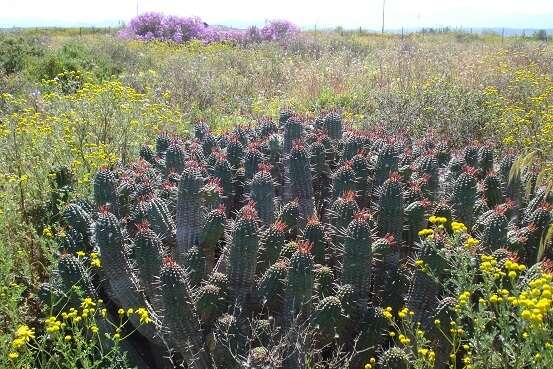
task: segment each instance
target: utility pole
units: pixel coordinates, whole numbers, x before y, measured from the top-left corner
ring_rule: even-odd
[[[382,34],[384,34],[385,20],[385,0],[383,0],[382,11]]]

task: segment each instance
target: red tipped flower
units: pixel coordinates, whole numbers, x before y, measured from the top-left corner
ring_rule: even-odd
[[[303,255],[311,254],[310,253],[313,247],[313,243],[309,241],[305,240],[300,240],[297,245],[298,252]]]

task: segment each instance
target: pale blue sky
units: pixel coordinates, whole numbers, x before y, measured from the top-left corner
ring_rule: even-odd
[[[199,16],[208,23],[229,25],[262,24],[265,19],[282,18],[289,19],[305,28],[312,28],[315,24],[319,27],[331,27],[339,25],[349,28],[359,27],[377,29],[381,27],[382,0],[276,0],[270,1],[248,0],[225,1],[205,0],[138,0],[138,11],[160,11],[166,13],[186,16],[193,15]],[[539,28],[553,28],[553,0],[386,0],[386,28],[437,26]],[[137,13],[137,0],[0,0],[0,26],[26,25],[97,24],[121,20],[126,22]]]

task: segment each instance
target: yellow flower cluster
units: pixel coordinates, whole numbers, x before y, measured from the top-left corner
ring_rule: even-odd
[[[511,260],[507,260],[505,263],[505,269],[509,272],[507,273],[509,277],[509,278],[513,279],[517,277],[517,273],[520,273],[526,270],[526,266],[524,264],[520,264],[516,262]]]
[[[135,314],[138,317],[141,324],[146,324],[151,322],[151,321],[148,310],[142,307],[136,309],[130,308],[126,310],[122,308],[118,309],[118,315],[121,317],[125,316],[130,317]]]
[[[410,338],[409,338],[402,334],[401,333],[398,337],[399,340],[402,345],[408,346],[411,342]]]
[[[45,332],[50,335],[55,335],[65,342],[72,342],[75,338],[65,330],[69,325],[73,332],[79,323],[84,323],[82,327],[94,334],[100,333],[95,317],[98,312],[102,318],[107,318],[107,310],[99,307],[104,303],[101,299],[95,301],[90,297],[86,297],[81,300],[80,309],[72,308],[63,312],[58,316],[50,316],[44,320]],[[34,328],[30,328],[26,325],[22,325],[16,330],[12,343],[12,347],[17,350],[25,346],[30,340],[35,339],[35,332]],[[128,310],[120,309],[118,313],[122,316],[126,315],[128,316],[135,315],[139,320],[141,324],[147,324],[152,322],[148,310],[142,306],[136,309],[130,308]],[[121,328],[125,323],[120,322],[120,324],[116,329],[113,339],[117,340],[121,339]],[[19,353],[15,351],[8,353],[9,360],[14,360],[19,357]]]
[[[136,314],[139,318],[140,323],[142,324],[146,324],[151,322],[148,311],[144,308],[139,308],[136,310]]]
[[[100,268],[101,266],[101,261],[97,253],[95,252],[93,252],[89,254],[90,258],[90,266],[94,268]],[[77,251],[76,254],[77,257],[85,257],[86,255],[87,254],[83,251]]]
[[[460,305],[464,305],[468,303],[470,299],[471,295],[472,294],[468,291],[465,291],[461,293],[458,298],[458,304]]]
[[[496,303],[504,301],[514,302],[515,298],[514,296],[509,296],[509,291],[505,289],[502,289],[498,291],[499,295],[495,293],[490,296],[489,301],[492,303]]]
[[[418,234],[421,237],[426,237],[434,234],[434,231],[431,229],[426,228],[419,231]]]
[[[497,265],[497,261],[496,258],[490,255],[482,255],[481,258],[480,270],[484,273],[487,274],[492,275],[496,278],[506,275]]]
[[[528,289],[521,292],[518,299],[512,299],[512,304],[516,306],[520,306],[520,316],[527,321],[538,325],[542,324],[549,313],[553,311],[552,307],[553,277],[551,274],[543,274],[542,276],[530,282]]]
[[[431,364],[434,363],[435,359],[435,353],[433,350],[425,348],[419,348],[417,352],[422,358],[428,360]]]
[[[91,266],[95,268],[100,268],[101,266],[101,261],[98,256],[97,253],[93,252],[90,255],[91,260],[90,261]]]
[[[407,316],[411,317],[414,316],[414,312],[410,310],[406,307],[403,308],[403,309],[398,312],[398,316],[402,319],[406,318]]]
[[[46,332],[50,334],[51,334],[59,332],[62,328],[65,328],[66,324],[61,322],[62,321],[57,320],[57,318],[53,316],[52,316],[45,320],[45,324]]]
[[[430,361],[430,362],[434,362],[435,358],[435,352],[432,350],[425,351],[427,350],[423,348],[421,353],[421,355],[426,356],[427,356]]]
[[[450,323],[451,327],[449,330],[453,335],[460,335],[460,336],[464,334],[465,332],[462,328],[458,327],[457,328],[457,324],[455,321],[451,321]]]
[[[46,238],[51,238],[53,237],[53,233],[50,227],[45,227],[42,232],[43,236],[48,237]]]
[[[11,344],[13,349],[18,350],[25,346],[29,342],[35,338],[35,328],[30,328],[26,325],[22,325],[15,331],[15,336]],[[17,359],[19,356],[19,352],[13,351],[8,353],[8,358],[11,360]]]
[[[390,306],[386,307],[386,308],[383,313],[384,317],[388,319],[388,320],[392,320],[393,316],[392,312],[392,308]]]
[[[35,330],[34,328],[30,328],[26,325],[22,325],[16,331],[14,340],[12,342],[12,348],[13,346],[16,350],[17,349],[23,346],[30,341],[30,340],[35,338]]]
[[[454,233],[465,233],[467,232],[467,228],[463,223],[455,221],[452,221],[451,223],[451,227]]]
[[[432,215],[434,216],[430,216],[428,220],[429,220],[429,222],[433,224],[440,225],[444,224],[447,222],[447,218],[445,217],[439,217]]]
[[[464,243],[464,247],[470,249],[474,247],[480,243],[480,242],[478,239],[474,238],[471,236],[470,235]]]
[[[364,369],[373,369],[375,366],[376,360],[373,356],[366,365],[365,363]]]
[[[88,308],[94,308],[96,307],[96,303],[89,297],[87,297],[82,300],[81,307],[85,309]]]

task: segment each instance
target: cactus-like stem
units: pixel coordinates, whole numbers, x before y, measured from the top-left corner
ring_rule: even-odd
[[[425,227],[426,223],[426,219],[425,214],[427,209],[429,205],[429,201],[415,201],[406,206],[404,211],[405,221],[405,227],[404,238],[407,245],[410,249],[414,246],[416,241],[418,241],[418,232]]]
[[[341,337],[344,332],[345,322],[342,306],[339,298],[335,296],[328,296],[319,301],[313,312],[311,320],[311,324],[315,329],[319,336],[319,345],[324,346],[334,342],[336,339]]]
[[[63,286],[63,290],[70,295],[70,301],[73,301],[72,305],[76,306],[80,300],[79,296],[71,294],[75,287],[79,288],[85,295],[92,298],[96,297],[96,292],[92,282],[91,278],[80,259],[70,254],[61,254],[58,264],[58,270]]]
[[[224,199],[224,203],[227,209],[231,209],[233,205],[234,200],[234,184],[232,164],[228,157],[220,153],[214,156],[216,157],[215,164],[209,170],[211,176],[218,179],[223,192]]]
[[[358,212],[347,228],[344,243],[343,258],[342,283],[351,285],[353,289],[356,302],[361,316],[365,315],[367,311],[370,286],[372,256],[371,239],[371,228],[368,220],[369,214],[365,212]]]
[[[483,180],[483,193],[486,203],[489,208],[494,208],[504,202],[500,178],[493,173],[489,173]]]
[[[331,139],[336,140],[341,140],[343,132],[341,116],[338,112],[333,111],[327,114],[324,118],[323,124],[327,134]]]
[[[379,150],[375,166],[375,175],[373,187],[377,188],[382,185],[384,181],[388,179],[391,173],[398,171],[398,154],[394,146],[390,144],[386,144]]]
[[[259,171],[254,175],[250,185],[250,196],[256,205],[256,209],[263,224],[267,226],[271,224],[274,220],[274,201],[275,195],[274,182],[271,173],[272,166],[268,165],[259,165]]]
[[[326,297],[334,295],[335,291],[335,279],[333,270],[328,266],[316,264],[315,266],[314,275],[315,280],[314,284],[314,288],[317,296],[320,300]]]
[[[391,234],[397,242],[401,242],[403,227],[403,187],[400,180],[402,178],[396,173],[394,173],[386,180],[380,189],[378,198],[377,229],[380,236]]]
[[[183,149],[181,145],[177,140],[173,140],[170,144],[165,154],[165,170],[166,174],[173,172],[177,173],[181,173],[184,169],[185,165],[185,154]]]
[[[473,221],[474,208],[476,201],[477,192],[476,185],[476,180],[474,176],[474,169],[469,168],[456,179],[451,198],[451,201],[456,218],[468,227],[472,227]]]
[[[313,279],[313,259],[310,253],[312,245],[307,241],[302,241],[298,244],[298,248],[291,258],[288,271],[287,284],[285,294],[285,324],[289,327],[296,318],[302,320],[309,316],[311,309],[314,277]]]
[[[110,169],[104,168],[97,172],[94,181],[94,198],[97,208],[108,205],[113,213],[118,214],[118,205],[116,189],[117,187],[117,181],[114,173]]]
[[[264,159],[263,154],[259,151],[257,143],[252,143],[248,148],[244,156],[244,167],[245,171],[244,173],[246,181],[251,181],[258,169],[258,166],[263,163]]]
[[[505,215],[506,207],[502,206],[498,206],[497,208],[485,213],[479,218],[475,227],[479,229],[477,235],[482,245],[488,249],[488,251],[494,251],[499,248],[507,246],[508,219]]]
[[[441,283],[435,278],[441,278],[442,274],[445,269],[445,261],[442,256],[438,253],[437,249],[443,246],[443,240],[441,235],[436,235],[436,241],[424,240],[417,253],[417,260],[420,260],[424,263],[416,269],[410,285],[405,304],[408,308],[414,312],[413,321],[427,324],[426,320],[430,318],[432,312],[436,307],[441,289]]]
[[[165,153],[167,150],[171,142],[171,138],[167,132],[162,132],[157,136],[156,141],[156,154],[164,157]]]
[[[291,185],[289,168],[289,163],[290,157],[289,153],[291,152],[294,141],[302,138],[303,132],[303,124],[298,118],[294,117],[289,117],[284,125],[284,132],[283,151],[284,155],[283,162],[285,171],[284,176],[284,186],[282,195],[284,201],[288,201],[292,199]]]
[[[300,214],[299,205],[298,201],[292,200],[285,204],[282,208],[279,215],[278,220],[286,225],[287,228],[291,237],[289,238],[294,239],[297,233]]]
[[[324,216],[324,210],[325,204],[331,193],[331,170],[327,160],[327,149],[323,141],[325,137],[317,136],[317,141],[311,144],[310,149],[310,158],[313,175],[313,190],[317,212],[320,216]]]
[[[314,213],[314,208],[313,185],[308,154],[302,142],[298,140],[293,144],[288,163],[289,167],[288,171],[289,175],[291,195],[298,201],[300,212],[300,227],[302,228],[306,225],[307,219]]]
[[[279,312],[284,299],[284,291],[286,284],[286,279],[288,267],[288,262],[285,260],[279,260],[268,268],[264,274],[263,274],[258,283],[258,297],[261,301],[262,305],[266,307],[268,311],[274,314]]]
[[[69,204],[66,208],[63,213],[63,218],[65,222],[75,230],[75,236],[81,238],[84,245],[84,249],[81,245],[80,251],[89,251],[91,246],[92,238],[92,220],[90,214],[87,212],[80,206],[76,204]]]
[[[177,245],[176,256],[178,261],[181,262],[188,250],[195,245],[199,245],[204,216],[203,213],[200,191],[203,184],[203,179],[199,170],[196,166],[192,165],[184,170],[179,183],[176,217],[176,233]]]
[[[199,288],[195,303],[197,311],[203,326],[207,328],[211,328],[215,321],[222,313],[225,307],[226,297],[223,289],[212,284],[207,284]]]
[[[465,164],[466,165],[470,167],[476,168],[478,166],[478,162],[479,150],[477,147],[473,146],[466,146],[464,150],[463,156]]]
[[[225,208],[223,204],[221,206],[213,210],[207,214],[202,230],[201,236],[200,238],[202,251],[206,258],[206,272],[209,273],[213,269],[215,262],[215,256],[218,242],[223,236],[226,223]]]
[[[486,146],[482,146],[479,150],[478,155],[478,166],[481,172],[485,174],[493,170],[494,164],[493,151],[490,147]]]
[[[351,162],[346,162],[337,169],[334,173],[332,177],[332,183],[333,197],[334,199],[348,192],[356,190],[356,172],[352,169]]]
[[[263,272],[270,266],[278,260],[285,243],[285,235],[286,225],[278,220],[263,232],[260,242],[258,269]]]
[[[159,276],[163,258],[165,253],[163,249],[163,245],[156,233],[151,230],[149,223],[145,222],[138,225],[138,231],[134,238],[133,257],[137,270],[137,274],[148,298],[152,301],[157,294],[155,286],[156,280]]]
[[[328,242],[326,233],[323,224],[315,215],[309,218],[303,232],[303,238],[313,244],[313,248],[312,253],[314,257],[314,262],[318,264],[325,264],[326,262],[327,248]]]
[[[185,256],[183,265],[186,269],[187,274],[189,283],[192,288],[197,288],[206,275],[206,263],[205,256],[200,248],[196,246],[194,246],[188,250]]]
[[[191,292],[185,271],[181,268],[171,259],[166,259],[161,269],[160,280],[160,295],[164,310],[164,320],[169,328],[175,348],[183,357],[187,363],[191,368],[202,369],[207,369],[212,367],[210,357],[204,346],[203,335]]]
[[[439,186],[439,166],[437,160],[433,154],[429,154],[424,156],[418,160],[417,170],[421,178],[424,180],[422,188],[423,192],[427,198],[431,199],[435,199],[438,194]]]
[[[369,202],[369,197],[370,189],[368,180],[370,175],[369,163],[363,154],[359,153],[352,158],[352,168],[355,174],[355,179],[357,198],[358,203],[360,208],[366,208]]]
[[[140,325],[136,318],[130,318],[131,321],[144,336],[154,343],[160,343],[157,333],[157,329],[159,326],[159,321],[156,314],[147,302],[134,272],[131,261],[128,256],[127,247],[124,243],[124,237],[119,223],[115,216],[106,209],[102,209],[95,224],[95,233],[96,243],[100,250],[103,266],[103,270],[108,280],[112,299],[120,306],[126,309],[140,307],[147,307],[154,324]]]
[[[230,244],[228,256],[228,269],[227,273],[230,283],[231,301],[235,301],[240,306],[244,306],[250,296],[255,285],[255,275],[257,264],[257,255],[259,243],[258,227],[257,223],[258,219],[256,211],[253,205],[249,204],[241,209],[236,220],[231,229]]]

